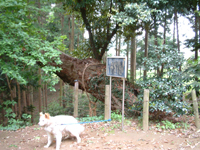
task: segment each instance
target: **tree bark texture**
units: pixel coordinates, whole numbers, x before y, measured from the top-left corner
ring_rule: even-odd
[[[147,57],[148,59],[148,36],[149,28],[149,24],[146,24],[145,27],[145,50],[144,57]],[[144,73],[144,77],[145,79],[147,75],[147,71],[145,68]],[[144,62],[144,67],[146,67],[146,62]]]
[[[131,38],[131,80],[133,84],[136,78],[136,35],[134,32]]]
[[[59,67],[63,69],[59,72],[55,72],[64,82],[69,84],[73,86],[75,80],[78,80],[79,84],[79,89],[81,89],[89,93],[101,101],[104,102],[105,98],[105,85],[109,85],[109,78],[106,74],[106,66],[105,64],[101,64],[98,60],[91,58],[80,60],[67,55],[61,52],[60,58],[63,63],[60,65],[56,65],[56,63],[51,63],[51,65]],[[122,80],[119,78],[114,78],[113,76],[112,84],[113,82],[112,89],[112,100],[111,104],[112,110],[121,110],[122,90]],[[125,104],[125,108],[131,105],[135,101],[138,90],[134,87],[132,83],[126,82],[126,91]]]

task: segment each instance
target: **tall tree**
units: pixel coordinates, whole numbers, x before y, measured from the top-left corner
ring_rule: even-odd
[[[81,60],[62,53],[58,49],[62,50],[65,46],[62,41],[64,40],[63,36],[56,36],[51,40],[47,40],[50,30],[46,31],[43,25],[43,27],[35,25],[38,13],[46,9],[30,9],[35,7],[31,4],[27,4],[26,1],[17,0],[17,6],[14,0],[11,4],[9,0],[9,2],[0,3],[6,7],[0,8],[3,15],[0,15],[0,28],[2,32],[0,39],[1,40],[0,47],[1,51],[0,60],[0,66],[3,72],[7,74],[9,77],[18,79],[20,83],[25,84],[27,83],[26,78],[21,74],[23,65],[35,67],[39,65],[43,71],[48,77],[42,77],[50,84],[52,84],[53,80],[46,80],[50,78],[54,72],[65,82],[74,85],[74,80],[79,80],[81,89],[85,90],[102,101],[104,101],[104,87],[107,81],[108,81],[105,75],[105,66],[100,63],[101,58],[108,49],[108,46],[112,38],[117,32],[121,25],[130,23],[133,24],[136,22],[145,23],[151,20],[151,16],[152,8],[146,4],[142,3],[137,3],[134,1],[114,1],[76,0],[78,1],[71,0],[65,1],[63,4],[65,9],[70,7],[81,16],[84,25],[89,34],[89,45],[86,41],[82,46],[88,44],[88,47],[84,49],[84,52],[88,50],[92,52],[92,54],[95,59],[90,58]],[[113,99],[112,104],[112,109],[121,109],[121,99],[115,95],[112,95]],[[127,81],[127,92],[130,97],[133,96],[133,92],[134,86]],[[117,79],[113,79],[114,82],[118,83],[120,88],[120,82]],[[127,96],[126,103],[127,107],[130,101],[130,100]],[[162,1],[150,1],[154,4],[160,3]],[[116,10],[113,3],[118,3],[118,7]],[[31,13],[30,18],[27,17],[26,13]],[[14,65],[13,61],[17,61],[16,65]],[[47,14],[51,12],[46,10]],[[130,2],[134,2],[136,3],[128,3]],[[48,1],[43,0],[47,3]],[[50,3],[48,6],[51,7]]]
[[[137,33],[133,32],[131,38],[131,68],[130,73],[131,71],[131,80],[134,84],[134,80],[136,79],[136,34]]]
[[[145,48],[144,57],[147,58],[148,58],[148,40],[149,36],[148,38],[149,34],[149,25],[150,27],[149,23],[145,23],[144,27],[145,25]],[[145,68],[144,70],[144,74],[143,75],[145,79],[147,75],[147,69]],[[146,68],[146,60],[144,63],[144,68],[145,66]]]
[[[104,54],[107,49],[110,42],[112,38],[116,33],[118,28],[119,28],[119,23],[116,24],[111,21],[111,16],[106,13],[112,14],[116,13],[112,10],[116,7],[115,6],[112,0],[106,1],[99,1],[79,0],[75,2],[71,0],[67,1],[65,1],[64,5],[66,8],[70,6],[72,8],[76,11],[80,13],[84,24],[89,35],[90,49],[93,53],[94,58],[100,61]],[[119,12],[122,11],[126,2],[121,2],[119,7],[117,8]],[[95,30],[95,34],[91,31]],[[101,24],[98,23],[101,22]]]

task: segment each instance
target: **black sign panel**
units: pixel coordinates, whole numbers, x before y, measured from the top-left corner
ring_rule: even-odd
[[[109,76],[117,77],[126,78],[127,72],[127,58],[125,57],[115,56],[117,57],[107,57],[106,71],[106,75]]]

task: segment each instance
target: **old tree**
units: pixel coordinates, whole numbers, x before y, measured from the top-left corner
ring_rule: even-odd
[[[111,0],[107,1],[101,1],[87,0],[83,1],[79,0],[75,2],[73,1],[68,1],[62,2],[64,10],[70,10],[75,13],[80,17],[89,35],[89,51],[92,52],[92,58],[84,59],[81,60],[76,58],[71,57],[63,53],[60,56],[62,63],[59,67],[63,69],[55,73],[63,80],[63,81],[72,85],[74,84],[74,80],[79,80],[79,88],[86,91],[91,94],[99,100],[104,102],[105,97],[105,85],[109,83],[109,79],[106,75],[106,68],[105,64],[102,64],[101,61],[106,51],[108,51],[108,47],[113,37],[117,32],[120,28],[121,22],[114,21],[110,18],[117,13],[124,11],[124,7],[127,2],[115,2]],[[122,83],[121,79],[113,78],[113,83],[112,92],[113,90],[112,99],[112,109],[121,111],[122,103],[121,104],[122,96]],[[135,100],[135,96],[137,93],[137,89],[132,84],[127,82],[126,93],[126,107],[130,106]],[[51,65],[58,66],[58,65],[50,63]]]
[[[1,31],[0,38],[1,41],[0,46],[0,72],[8,77],[12,80],[17,80],[21,85],[26,84],[35,84],[33,78],[34,80],[38,65],[44,72],[43,81],[54,85],[54,80],[50,80],[53,74],[56,73],[65,83],[69,83],[70,85],[74,85],[74,80],[78,80],[80,84],[79,88],[90,93],[101,101],[104,101],[105,89],[105,85],[109,83],[109,79],[105,74],[105,64],[100,63],[104,53],[108,50],[108,46],[112,38],[120,27],[120,22],[111,21],[111,16],[119,12],[124,11],[125,4],[126,2],[102,1],[91,0],[65,1],[36,1],[16,0],[18,1],[11,0],[7,1],[1,1],[0,9],[1,13],[0,18],[0,27]],[[52,34],[52,29],[47,28],[49,24],[54,24],[51,17],[52,7],[52,3],[56,4],[61,7],[64,12],[62,13],[73,13],[84,26],[87,30],[89,35],[89,42],[87,51],[91,52],[93,58],[81,59],[75,58],[68,55],[63,52],[65,48],[64,41],[66,37],[60,35]],[[122,88],[121,79],[113,79],[113,85],[112,104],[112,110],[116,109],[121,110]],[[126,100],[125,105],[127,106],[135,100],[135,93],[137,93],[133,85],[127,82],[126,95]],[[53,37],[53,40],[49,40],[49,37]]]

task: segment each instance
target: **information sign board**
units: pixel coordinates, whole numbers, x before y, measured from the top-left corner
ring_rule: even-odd
[[[127,59],[126,57],[116,56],[114,57],[107,57],[106,71],[106,75],[108,76],[117,77],[126,78],[127,74],[126,71],[127,73]]]

